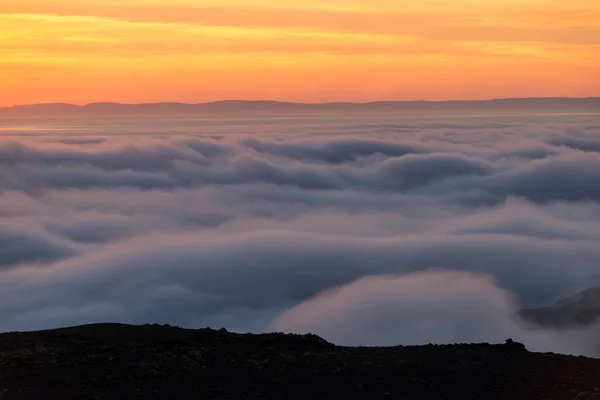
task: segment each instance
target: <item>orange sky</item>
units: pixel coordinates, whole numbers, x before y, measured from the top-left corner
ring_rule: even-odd
[[[80,104],[97,101],[140,102],[176,101],[197,102],[225,99],[267,99],[310,102],[432,99],[470,99],[535,96],[600,96],[600,0],[152,0],[0,0],[0,106],[44,102],[67,102]]]

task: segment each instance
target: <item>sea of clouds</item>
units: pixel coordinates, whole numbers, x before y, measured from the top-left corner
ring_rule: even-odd
[[[600,284],[600,123],[597,116],[428,116],[296,117],[167,120],[9,121],[0,122],[0,331],[33,330],[96,322],[155,323],[249,331],[313,332],[342,345],[386,345],[461,342],[501,342],[511,336],[534,350],[600,355],[598,326],[560,331],[534,329],[515,318],[517,309],[542,306]]]

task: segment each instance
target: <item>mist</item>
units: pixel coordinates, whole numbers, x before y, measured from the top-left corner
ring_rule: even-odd
[[[558,331],[534,328],[515,317],[519,309],[543,306],[600,284],[600,126],[594,116],[385,116],[270,117],[158,120],[5,120],[0,126],[0,331],[45,329],[93,322],[160,323],[192,328],[209,327],[245,332],[312,332],[341,345],[386,345],[465,342],[498,342],[511,337],[534,350],[600,356],[597,325]]]

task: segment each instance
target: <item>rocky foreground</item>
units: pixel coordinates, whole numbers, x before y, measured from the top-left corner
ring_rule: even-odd
[[[30,333],[12,333],[0,335],[0,399],[330,399],[550,399],[573,400],[600,399],[600,360],[549,354],[529,353],[516,343],[498,345],[478,344],[464,345],[373,348],[352,348],[335,346],[314,335],[241,335],[207,329],[191,330],[155,325],[136,326],[101,324]]]

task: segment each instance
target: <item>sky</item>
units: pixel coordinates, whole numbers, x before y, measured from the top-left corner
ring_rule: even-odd
[[[582,97],[600,95],[600,3],[596,0],[407,0],[243,0],[25,0],[0,0],[0,106],[49,102],[89,103],[103,100],[133,103],[168,101],[199,102],[228,99],[266,99],[308,102],[337,101],[479,99],[502,97],[559,96]]]

